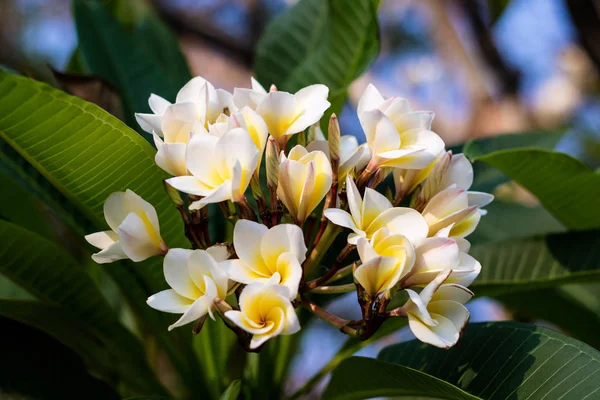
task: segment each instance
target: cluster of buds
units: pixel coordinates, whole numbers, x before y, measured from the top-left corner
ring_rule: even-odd
[[[476,278],[482,266],[468,254],[470,244],[465,238],[475,229],[492,195],[469,191],[473,178],[472,165],[462,156],[446,152],[443,140],[431,130],[433,112],[412,111],[404,98],[385,98],[370,84],[358,104],[358,116],[368,141],[360,146],[354,136],[342,136],[336,115],[330,118],[327,140],[317,126],[329,106],[327,86],[311,85],[294,94],[278,91],[273,85],[269,93],[253,79],[251,88],[236,88],[233,93],[218,89],[199,76],[182,88],[173,104],[153,94],[148,101],[154,114],[136,114],[139,124],[156,138],[156,164],[174,177],[164,181],[168,193],[181,215],[193,250],[168,248],[160,234],[158,217],[153,207],[130,190],[112,194],[105,203],[104,213],[111,230],[87,235],[86,240],[102,250],[91,256],[98,264],[127,258],[137,262],[156,255],[164,256],[164,277],[170,288],[153,295],[146,302],[157,310],[182,315],[169,329],[195,322],[193,332],[199,332],[208,315],[214,320],[217,316],[236,333],[245,350],[256,351],[271,337],[295,333],[301,328],[294,308],[305,307],[347,334],[367,340],[389,318],[408,318],[410,329],[422,341],[445,349],[455,344],[470,315],[464,305],[473,295],[467,286]],[[319,307],[311,298],[315,294],[335,294],[355,291],[362,311],[362,320],[345,320]],[[233,228],[232,243],[213,243],[210,238],[207,205],[217,203]],[[331,266],[322,266],[324,257],[343,230],[349,235]],[[408,294],[405,304],[394,309],[389,304],[403,290]],[[375,189],[393,179],[395,194],[386,183],[386,196]],[[340,279],[352,275],[354,283],[334,284]]]

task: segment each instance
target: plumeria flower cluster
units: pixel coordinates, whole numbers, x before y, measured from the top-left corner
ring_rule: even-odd
[[[407,318],[411,330],[419,340],[444,349],[456,344],[470,316],[464,305],[474,294],[467,288],[480,272],[481,264],[468,254],[470,245],[466,238],[475,229],[492,195],[470,191],[474,171],[466,157],[446,151],[443,140],[431,130],[433,112],[413,111],[405,98],[385,98],[370,84],[358,103],[358,117],[368,141],[360,145],[353,135],[341,135],[336,115],[331,115],[326,138],[318,125],[330,105],[326,85],[312,85],[293,93],[279,91],[273,85],[268,92],[253,78],[251,88],[236,88],[232,94],[197,76],[181,89],[174,104],[153,94],[148,99],[152,114],[136,114],[139,125],[154,136],[157,165],[173,177],[164,181],[166,191],[181,215],[192,249],[169,248],[161,237],[157,213],[152,206],[130,190],[111,194],[103,209],[110,230],[89,235],[85,239],[101,250],[91,257],[100,264],[127,258],[137,262],[153,256],[164,256],[164,277],[168,288],[147,298],[148,305],[157,310],[181,315],[168,329],[194,323],[193,332],[198,332],[207,318],[220,319],[235,333],[246,351],[257,351],[271,337],[296,333],[301,329],[295,308],[304,307],[344,332],[366,340],[389,318]],[[335,294],[355,291],[363,319],[347,321],[321,308],[314,301],[314,294]],[[234,229],[229,242],[212,243],[208,208],[217,206]],[[407,302],[393,309],[391,301],[403,291]],[[386,196],[376,189],[387,185]],[[336,284],[344,279],[351,283]]]

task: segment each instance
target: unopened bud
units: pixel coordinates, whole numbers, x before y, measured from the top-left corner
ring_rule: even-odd
[[[450,165],[452,158],[452,152],[448,151],[443,155],[435,165],[423,183],[422,188],[417,198],[416,203],[418,205],[423,206],[436,194],[440,191],[443,190],[442,183]]]
[[[272,84],[270,87],[269,92],[277,92],[278,90],[275,84]]]
[[[165,180],[163,180],[163,184],[168,195],[171,200],[175,205],[177,207],[182,207],[184,204],[184,202],[180,195],[179,191],[174,188]]]
[[[273,189],[277,188],[278,183],[279,165],[279,160],[276,142],[273,137],[269,137],[267,142],[266,151],[266,167],[267,183],[269,188]]]
[[[338,118],[335,114],[332,114],[329,122],[328,131],[328,139],[330,158],[333,169],[337,172],[337,167],[339,164],[341,153],[340,144],[341,136]]]

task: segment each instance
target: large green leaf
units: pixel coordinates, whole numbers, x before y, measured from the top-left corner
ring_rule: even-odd
[[[449,350],[438,349],[415,340],[385,348],[378,356],[380,360],[414,368],[448,382],[476,396],[489,400],[522,399],[537,400],[598,398],[600,391],[600,352],[585,344],[549,329],[532,325],[510,322],[487,323],[470,324],[458,344]]]
[[[478,398],[440,379],[414,369],[390,363],[362,357],[352,357],[343,361],[333,372],[331,380],[324,393],[323,399],[340,400],[360,400],[370,398],[388,396],[404,397],[411,396],[421,396],[431,398],[438,398],[450,400],[477,400]]]
[[[0,317],[0,329],[4,340],[0,341],[0,352],[2,359],[0,366],[0,398],[5,399],[56,399],[67,400],[84,398],[91,400],[116,400],[121,398],[115,390],[88,372],[82,360],[70,349],[51,337],[37,330],[10,319]]]
[[[159,391],[161,387],[155,379],[146,362],[142,345],[120,323],[92,281],[67,253],[46,239],[21,227],[5,221],[0,221],[0,241],[4,244],[0,250],[0,273],[5,275],[41,300],[61,306],[85,325],[89,325],[95,332],[100,332],[107,346],[119,351],[128,357],[120,361],[119,371],[126,373],[132,384],[139,388],[148,387]],[[24,317],[19,320],[41,328],[42,321],[36,322],[27,322]],[[11,309],[0,313],[10,313]],[[85,335],[86,330],[80,333]]]
[[[494,146],[487,142],[469,142],[464,148],[465,155],[474,162],[479,161],[490,165],[498,169],[528,190],[537,197],[545,208],[570,229],[577,230],[591,229],[600,227],[600,210],[597,206],[597,200],[600,196],[600,175],[592,170],[582,162],[566,154],[544,150],[524,147],[516,148],[509,147],[512,143],[512,134],[507,137],[497,137],[502,141],[501,145]]]
[[[154,164],[154,149],[134,131],[98,107],[33,80],[0,72],[0,138],[5,141],[43,176],[86,218],[99,230],[106,230],[106,224],[103,217],[103,203],[110,193],[130,189],[152,204],[156,208],[161,224],[161,235],[170,247],[187,247],[180,218],[162,187],[162,181],[167,175]],[[169,325],[167,316],[150,309],[145,303],[146,297],[166,287],[162,272],[161,259],[157,257],[142,263],[121,263],[104,268],[119,286],[136,313],[143,316],[142,321],[153,329],[152,333],[166,349],[180,372],[184,373],[190,385],[198,385],[201,381],[193,370],[194,359],[184,357],[177,347],[184,346],[183,352],[189,352],[189,337],[185,339],[183,333],[169,333],[163,328]]]
[[[329,86],[332,105],[328,113],[340,111],[347,95],[347,88],[375,58],[379,51],[379,30],[377,22],[377,12],[378,0],[355,0],[351,4],[344,0],[302,0],[296,5],[274,20],[267,28],[257,46],[255,70],[259,81],[264,85],[276,84],[279,89],[293,92],[307,85],[319,83]]]
[[[499,301],[513,313],[516,319],[542,320],[552,323],[571,336],[584,342],[595,348],[600,350],[600,300],[599,285],[579,285],[575,284],[536,290],[529,290],[517,293],[511,293],[495,297]]]
[[[477,279],[473,282],[472,287],[477,295],[495,295],[508,292],[551,287],[569,283],[600,281],[600,230],[581,232],[573,232],[549,235],[546,237],[521,240],[496,242],[473,246],[469,253],[482,263],[482,270]]]
[[[130,126],[139,129],[134,117],[135,112],[149,113],[148,98],[152,92],[173,101],[176,93],[192,77],[176,39],[166,27],[143,2],[136,0],[118,0],[113,4],[87,0],[73,0],[73,9],[77,30],[81,55],[90,72],[103,78],[112,84],[120,93],[123,101],[125,119]]]
[[[474,244],[505,240],[516,240],[516,239],[537,237],[548,234],[565,232],[566,228],[541,206],[532,206],[511,202],[504,201],[496,198],[491,204],[485,207],[487,214],[482,218],[475,231],[467,239]]]

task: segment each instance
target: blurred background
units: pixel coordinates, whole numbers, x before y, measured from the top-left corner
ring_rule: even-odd
[[[450,146],[477,137],[490,136],[508,132],[557,131],[566,133],[558,148],[583,159],[594,168],[600,166],[600,96],[598,81],[600,66],[600,2],[580,0],[384,0],[380,9],[380,20],[382,51],[378,59],[351,87],[349,100],[340,117],[343,134],[353,134],[364,140],[354,109],[363,90],[370,81],[386,96],[401,96],[409,99],[414,109],[435,110],[434,129]],[[234,86],[249,86],[255,45],[268,21],[293,4],[294,0],[153,0],[149,2],[177,35],[194,75],[202,75],[216,86],[231,90]],[[49,66],[59,71],[64,70],[78,42],[69,0],[0,0],[0,64],[42,80],[53,80]],[[310,328],[311,333],[305,336],[294,369],[290,390],[306,380],[336,353],[345,337],[317,320]],[[490,300],[480,299],[470,304],[473,321],[512,318],[499,306]],[[340,298],[331,305],[337,314],[351,318],[358,312],[354,299]],[[362,352],[373,355],[389,342],[409,338],[409,333],[401,331],[394,337]],[[536,202],[525,193],[518,192],[522,200]]]

